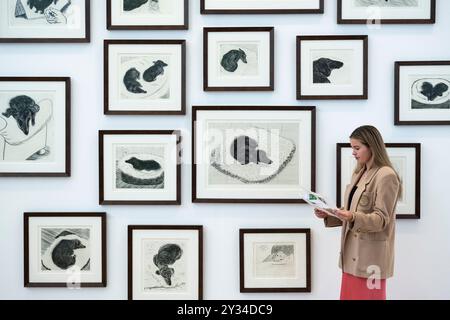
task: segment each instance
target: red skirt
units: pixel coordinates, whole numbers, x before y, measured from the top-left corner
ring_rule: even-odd
[[[372,280],[364,278],[354,276],[347,273],[342,274],[341,292],[340,299],[343,300],[386,300],[386,279]]]

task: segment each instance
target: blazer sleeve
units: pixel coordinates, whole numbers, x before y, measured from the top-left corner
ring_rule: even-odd
[[[328,216],[324,218],[324,221],[325,227],[329,228],[334,227],[338,227],[343,225],[342,221],[339,219],[335,217],[331,216]]]
[[[366,233],[383,231],[387,227],[393,216],[397,200],[400,184],[395,173],[391,173],[381,178],[381,179],[376,188],[375,202],[373,212],[369,213],[359,212],[355,212],[355,219],[353,223],[352,230],[356,230],[358,232],[364,232]]]

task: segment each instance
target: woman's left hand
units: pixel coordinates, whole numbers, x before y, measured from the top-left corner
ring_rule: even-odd
[[[349,211],[345,210],[340,210],[338,209],[334,211],[335,215],[342,219],[342,220],[347,221],[351,221],[353,218],[353,213]]]

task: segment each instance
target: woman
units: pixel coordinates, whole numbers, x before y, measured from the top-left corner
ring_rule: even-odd
[[[400,192],[400,180],[390,161],[381,134],[374,126],[363,126],[356,129],[350,136],[350,142],[357,164],[350,183],[345,190],[344,207],[334,211],[337,218],[317,209],[315,211],[316,216],[324,220],[326,227],[333,227],[342,226],[341,247],[339,266],[343,270],[341,289],[341,300],[356,299],[363,299],[386,300],[386,279],[393,276],[395,227],[395,209]]]

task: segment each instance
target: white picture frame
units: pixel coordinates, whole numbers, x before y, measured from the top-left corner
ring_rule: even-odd
[[[181,226],[129,225],[128,230],[128,300],[203,300],[203,226]]]

